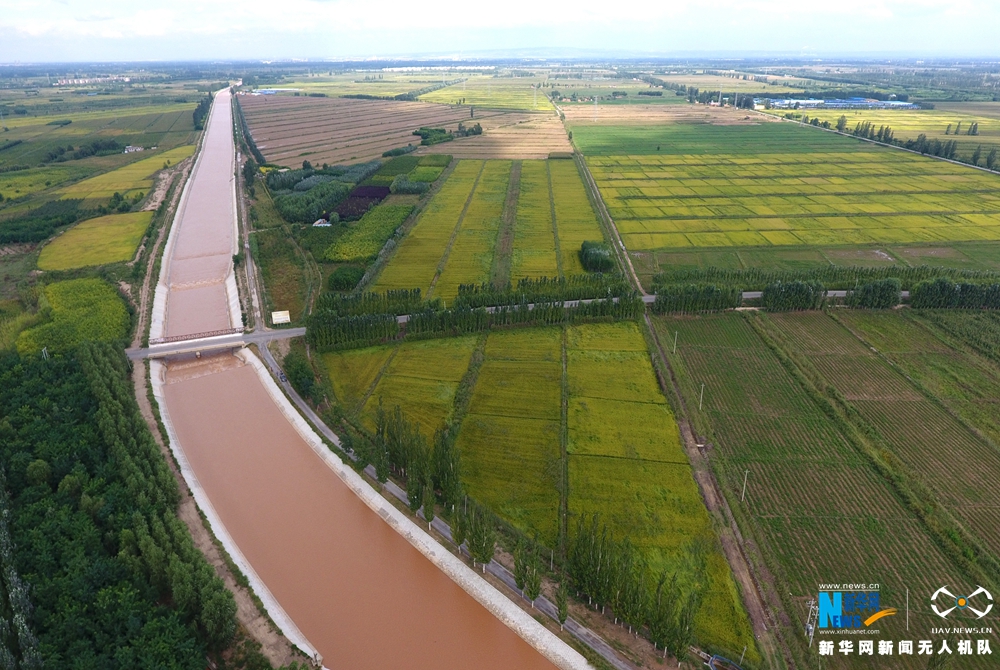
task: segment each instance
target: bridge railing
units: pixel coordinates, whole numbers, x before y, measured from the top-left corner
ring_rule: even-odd
[[[191,340],[195,340],[228,335],[237,334],[244,332],[244,327],[234,328],[172,336],[157,338],[152,338],[148,341],[150,346]]]

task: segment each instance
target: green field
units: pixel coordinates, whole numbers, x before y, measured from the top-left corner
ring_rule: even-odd
[[[891,482],[882,476],[865,454],[794,378],[743,315],[728,314],[706,317],[659,318],[656,324],[662,340],[671,341],[678,332],[677,354],[669,356],[699,430],[713,446],[712,463],[724,492],[739,515],[742,531],[754,538],[777,585],[776,592],[793,622],[805,619],[807,602],[829,575],[853,574],[859,582],[880,583],[884,606],[899,606],[906,592],[933,592],[940,581],[960,572],[955,562],[941,550],[918,517],[900,499]],[[825,375],[833,371],[837,380],[851,378],[849,401],[862,412],[873,403],[909,422],[909,427],[895,425],[900,434],[893,444],[903,450],[938,444],[919,435],[926,420],[929,425],[941,423],[941,412],[916,395],[901,375],[888,369],[862,375],[852,360],[864,359],[868,367],[879,365],[877,357],[824,314],[789,314],[774,320],[789,336],[786,343],[799,344]],[[879,383],[893,384],[898,400],[857,401],[855,394],[870,395]],[[921,629],[934,624],[930,612],[913,609],[910,617]],[[905,635],[905,622],[888,618],[882,627],[892,635]],[[937,457],[925,452],[923,458],[947,457],[954,465],[956,454],[940,450]],[[705,383],[703,411],[696,411],[701,383]],[[745,472],[748,483],[745,503],[739,503]],[[801,640],[797,625],[782,632]],[[915,472],[927,472],[932,461],[924,460]],[[881,424],[878,429],[888,440],[893,438]],[[805,650],[793,644],[793,649],[800,659]],[[870,318],[880,322],[882,314]]]
[[[484,283],[490,280],[508,190],[510,186],[511,161],[496,160],[480,161],[463,160],[428,204],[375,283],[374,290],[421,288],[424,293],[449,301],[457,295],[459,285]],[[583,272],[578,253],[584,240],[603,240],[603,234],[574,162],[566,160],[546,161],[522,161],[511,264],[511,278],[569,276]]]
[[[995,555],[1000,556],[1000,511],[985,492],[1000,483],[1000,455],[995,446],[951,414],[934,396],[929,397],[866,344],[823,313],[798,315],[775,315],[772,319],[787,337],[792,349],[808,357],[822,376],[855,407],[862,418],[880,434],[889,449],[913,473],[934,473],[924,482],[936,495],[937,501],[987,546]],[[909,340],[909,346],[920,350],[920,339]],[[937,375],[946,375],[948,371],[940,370]]]
[[[39,302],[39,311],[45,322],[20,333],[16,344],[18,352],[23,355],[37,355],[46,347],[50,353],[69,352],[82,341],[117,341],[127,337],[130,324],[130,318],[124,302],[113,287],[102,279],[75,279],[47,285]]]
[[[146,193],[153,185],[152,176],[163,168],[177,163],[193,154],[196,147],[192,145],[186,145],[147,157],[125,166],[74,184],[61,190],[63,198],[78,198],[86,200],[105,200],[117,192],[124,197],[130,197],[138,193]],[[140,156],[147,156],[144,151]]]
[[[421,288],[425,295],[437,275],[442,257],[461,219],[462,214],[484,168],[484,161],[460,161],[445,183],[424,209],[414,227],[400,244],[387,267],[381,273],[374,286],[375,291]]]
[[[37,266],[43,270],[62,270],[120,262],[131,260],[152,219],[153,211],[109,215],[88,220],[73,227],[47,244],[40,253]]]
[[[457,296],[459,286],[463,284],[477,284],[489,281],[494,252],[508,188],[511,169],[511,161],[491,160],[485,163],[474,192],[461,219],[452,243],[442,258],[443,269],[426,295],[450,300]]]
[[[484,350],[485,358],[457,440],[462,456],[464,478],[468,493],[530,535],[537,535],[542,542],[551,547],[557,546],[559,535],[560,486],[562,479],[561,432],[562,328],[547,328],[490,333]]]
[[[719,125],[678,123],[658,125],[609,125],[581,123],[567,127],[573,133],[572,142],[587,157],[649,155],[713,156],[717,154],[801,153],[834,152],[840,153],[855,150],[871,150],[867,143],[791,123],[768,122],[752,125]]]
[[[549,88],[540,88],[545,77],[502,77],[467,75],[461,76],[468,77],[466,81],[436,90],[420,96],[422,101],[450,104],[458,104],[461,100],[463,105],[488,108],[551,111],[553,107],[548,98]],[[456,75],[449,75],[450,80]]]
[[[755,247],[979,241],[1000,239],[1000,181],[994,176],[960,166],[896,151],[880,151],[842,153],[742,155],[598,157],[587,161],[627,246],[632,250],[682,250],[701,247]]]

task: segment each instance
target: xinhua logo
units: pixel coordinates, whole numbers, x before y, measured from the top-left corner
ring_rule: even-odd
[[[823,629],[858,629],[871,626],[874,622],[884,617],[895,615],[898,611],[894,608],[881,608],[879,592],[820,592],[818,599],[818,628]]]
[[[942,586],[931,597],[932,610],[943,619],[956,610],[962,611],[967,610],[980,619],[986,616],[993,609],[993,596],[989,591],[980,586],[968,596],[957,596],[950,592],[947,586]],[[973,603],[982,608],[985,604],[985,609],[977,609]]]

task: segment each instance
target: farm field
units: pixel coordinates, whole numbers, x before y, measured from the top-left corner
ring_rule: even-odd
[[[549,101],[547,95],[548,88],[541,88],[541,84],[546,80],[544,76],[528,77],[469,76],[466,81],[442,88],[420,96],[420,100],[451,105],[458,104],[488,109],[539,110],[552,110],[553,106]]]
[[[366,427],[373,428],[373,417],[380,401],[387,410],[398,404],[408,418],[416,422],[430,445],[436,431],[445,425],[451,416],[457,388],[468,367],[476,342],[476,337],[462,337],[453,339],[433,340],[404,343],[382,371],[380,379],[363,409]]]
[[[544,114],[516,115],[498,119],[497,124],[485,127],[482,135],[458,138],[450,142],[420,148],[414,153],[425,154],[446,153],[458,158],[489,159],[544,159],[554,152],[571,152],[572,148],[562,123],[552,112]],[[470,118],[467,124],[476,122]]]
[[[511,169],[511,161],[490,160],[485,162],[475,189],[467,205],[450,247],[442,258],[443,269],[426,293],[427,297],[440,297],[449,301],[457,296],[459,286],[463,284],[479,284],[489,280],[496,242],[504,207]]]
[[[883,606],[899,606],[906,592],[933,592],[939,581],[960,570],[939,548],[918,518],[902,504],[891,486],[810,397],[741,314],[730,313],[703,317],[659,317],[655,320],[661,341],[671,341],[678,332],[677,354],[667,354],[698,430],[712,446],[710,458],[721,488],[740,518],[744,534],[750,534],[763,555],[774,584],[766,587],[773,598],[780,598],[791,622],[782,628],[784,638],[802,640],[797,622],[805,620],[808,601],[831,574],[852,574],[860,581],[880,584]],[[840,327],[825,315],[787,314],[781,323],[798,324],[813,337],[825,337],[811,320],[826,319],[835,329]],[[905,621],[890,618],[880,623],[887,637],[905,634]],[[911,620],[933,626],[932,613],[911,609]],[[705,383],[703,411],[697,411],[700,384]],[[748,483],[745,504],[739,502],[745,472]],[[803,660],[805,645],[791,644],[793,653]]]
[[[152,219],[153,211],[138,212],[109,215],[87,220],[71,228],[47,244],[42,250],[38,259],[38,267],[42,270],[62,270],[120,262],[131,260]]]
[[[389,263],[376,280],[373,291],[420,288],[425,296],[439,271],[439,265],[451,239],[459,224],[465,207],[474,191],[485,165],[483,161],[466,160],[459,162],[451,174],[420,215],[416,224],[399,245]]]
[[[374,258],[397,229],[407,218],[414,208],[406,205],[391,205],[381,204],[366,212],[359,221],[338,238],[325,252],[325,259],[336,262],[354,262],[368,260]]]
[[[449,301],[457,295],[459,284],[476,284],[488,281],[509,182],[512,162],[499,160],[479,161],[463,160],[421,214],[415,226],[403,240],[374,285],[374,291],[420,287],[423,293]],[[583,240],[603,240],[603,233],[591,206],[575,163],[570,160],[522,161],[521,187],[511,263],[512,279],[543,276],[568,276],[583,273],[578,253]]]
[[[367,95],[389,97],[404,94],[441,83],[441,79],[431,72],[400,73],[384,72],[373,70],[326,74],[315,74],[303,77],[294,76],[273,87],[281,89],[296,89],[304,95],[323,94],[333,97],[349,95]],[[260,85],[262,89],[273,88],[269,85]],[[454,78],[455,74],[448,77]]]
[[[30,115],[5,118],[4,125],[9,127],[9,132],[4,132],[1,143],[18,141],[22,143],[0,152],[0,164],[36,166],[47,161],[48,153],[60,147],[72,146],[77,149],[96,140],[115,140],[124,145],[129,144],[151,148],[168,149],[194,142],[196,136],[192,116],[197,100],[192,97],[192,103],[179,104],[124,106],[96,111],[68,111],[64,114],[39,116]],[[68,165],[88,165],[94,158],[68,161]],[[66,125],[51,125],[53,119],[72,121]]]
[[[80,199],[94,201],[102,201],[108,199],[116,192],[127,198],[139,193],[146,193],[153,185],[152,176],[167,165],[173,165],[193,155],[196,147],[192,145],[187,145],[149,156],[144,152],[140,154],[143,158],[118,169],[90,178],[63,188],[61,192],[63,199]]]
[[[845,326],[883,354],[925,390],[940,400],[955,414],[995,443],[1000,443],[1000,371],[986,359],[971,351],[949,346],[947,332],[934,326],[932,321],[922,319],[923,311],[907,310],[888,312],[845,311],[837,316]],[[961,310],[957,320],[968,321],[968,314]]]
[[[994,176],[961,166],[896,151],[853,151],[806,154],[796,152],[740,154],[591,157],[587,162],[629,250],[820,245],[937,243],[1000,240],[1000,181]]]
[[[411,133],[421,127],[442,127],[455,131],[459,122],[470,124],[469,109],[417,102],[300,97],[287,96],[239,95],[238,99],[255,142],[268,161],[297,168],[305,159],[316,165],[367,161],[381,157],[383,152],[411,144],[419,144],[420,138]],[[484,110],[476,113],[474,121],[480,123],[486,132],[497,126],[513,123],[526,116]]]
[[[829,85],[828,83],[796,77],[776,75],[769,75],[766,81],[737,78],[732,76],[723,76],[704,73],[694,74],[677,74],[655,75],[661,79],[668,82],[709,91],[715,91],[722,90],[728,92],[735,91],[753,93],[760,92],[775,96],[782,96],[786,94],[803,91],[805,86],[812,88]]]
[[[877,128],[884,125],[892,128],[895,138],[901,140],[915,139],[922,134],[931,140],[936,139],[942,142],[954,140],[958,143],[957,158],[967,161],[979,145],[983,146],[979,165],[983,165],[991,148],[1000,146],[1000,118],[995,114],[991,116],[977,113],[981,106],[990,103],[967,103],[974,106],[966,107],[966,103],[954,103],[946,108],[929,110],[812,110],[807,114],[831,123],[834,127],[842,114],[847,118],[847,132],[851,132],[858,123],[869,122]],[[974,123],[978,124],[978,135],[968,134]]]
[[[20,355],[37,355],[46,347],[49,353],[69,352],[84,340],[109,341],[123,340],[127,337],[130,326],[130,318],[124,302],[113,287],[99,278],[69,280],[50,284],[44,288],[44,299],[50,311],[46,321],[19,333],[16,345]]]
[[[595,76],[591,78],[549,78],[548,88],[542,89],[550,97],[555,91],[560,94],[554,102],[562,108],[580,105],[593,104],[592,99],[597,96],[599,104],[625,105],[644,104],[688,104],[686,96],[677,96],[673,90],[664,90],[638,79]],[[649,93],[660,93],[660,95],[639,95],[640,92]],[[615,92],[620,95],[616,98],[612,97]]]
[[[654,573],[677,574],[682,584],[691,582],[699,565],[703,571],[704,599],[695,620],[696,636],[728,650],[737,650],[747,643],[753,649],[751,629],[727,564],[717,545],[717,540],[681,443],[677,425],[653,374],[644,337],[635,323],[585,325],[568,328],[566,342],[568,401],[568,453],[570,533],[575,529],[576,518],[598,513],[614,532],[627,536],[644,555]]]
[[[1000,478],[1000,452],[932,399],[922,394],[918,388],[845,328],[823,313],[796,315],[779,314],[769,317],[783,333],[792,349],[807,357],[823,377],[855,407],[863,419],[876,430],[890,450],[911,472],[932,474],[924,483],[935,493],[940,505],[956,518],[995,555],[1000,555],[1000,509],[985,492],[992,489]]]
[[[91,165],[81,165],[77,163],[41,167],[4,173],[0,173],[0,194],[6,199],[18,198],[56,187],[68,181],[85,177],[93,173],[96,168]]]
[[[554,327],[493,332],[489,334],[484,350],[484,359],[456,443],[461,453],[465,483],[470,495],[531,536],[535,535],[549,547],[559,546],[560,493],[563,471],[561,448],[562,422],[562,328]]]

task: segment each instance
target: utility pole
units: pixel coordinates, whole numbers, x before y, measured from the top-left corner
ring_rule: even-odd
[[[742,493],[741,496],[741,503],[743,503],[745,499],[745,495],[749,470],[745,470],[745,476]]]
[[[805,625],[806,632],[809,638],[809,647],[811,648],[817,621],[818,623],[818,608],[817,601],[814,599],[809,601],[808,605],[809,607],[809,612],[807,617],[807,621]]]
[[[678,335],[679,331],[675,331],[675,335],[673,347],[673,354],[676,354],[677,342]]]
[[[701,389],[699,403],[699,411],[701,411],[703,403],[704,389],[705,385],[703,382],[701,385]]]

